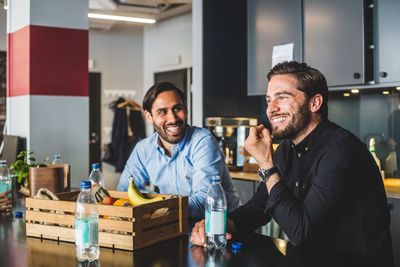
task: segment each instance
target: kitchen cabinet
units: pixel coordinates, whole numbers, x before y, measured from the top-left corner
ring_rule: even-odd
[[[304,62],[321,71],[327,79],[328,86],[350,85],[361,84],[365,84],[364,61],[364,0],[338,0],[334,1],[328,0],[303,0],[304,4]]]
[[[400,15],[399,17],[400,4],[400,0],[380,0],[375,2],[374,12],[375,18],[375,67],[375,80],[379,83],[386,83],[400,81],[400,53],[398,52],[400,40],[400,32],[398,28],[400,24]]]
[[[242,204],[244,204],[253,197],[254,194],[259,183],[260,182],[249,181],[251,180],[234,179],[233,177],[232,181],[233,185],[237,191],[239,195]]]
[[[270,0],[247,0],[247,91],[249,96],[256,95],[265,95],[268,80],[266,76],[271,67],[272,50],[273,46],[288,43],[294,43],[294,60],[298,61],[302,61],[302,8],[301,1],[295,0],[286,0],[282,1]]]

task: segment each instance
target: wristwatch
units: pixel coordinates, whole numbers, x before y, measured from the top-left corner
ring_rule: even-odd
[[[266,170],[264,170],[260,168],[259,167],[258,174],[258,175],[261,181],[264,182],[268,181],[269,177],[274,174],[278,172],[277,166],[276,168],[275,166]]]

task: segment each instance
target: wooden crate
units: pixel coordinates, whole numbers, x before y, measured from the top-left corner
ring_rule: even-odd
[[[188,197],[184,196],[152,194],[143,194],[150,197],[161,196],[167,198],[163,200],[133,207],[126,207],[106,205],[98,205],[99,217],[99,246],[127,250],[133,250],[148,246],[159,242],[186,234],[188,231]],[[76,202],[72,201],[66,201],[78,195],[79,191],[63,193],[57,194],[61,200],[46,200],[30,198],[26,198],[26,234],[27,236],[71,242],[75,242],[75,218],[74,214]],[[113,191],[108,191],[110,195],[115,198],[128,198],[127,192]],[[168,208],[168,212],[160,217],[152,216],[154,212],[162,208]]]

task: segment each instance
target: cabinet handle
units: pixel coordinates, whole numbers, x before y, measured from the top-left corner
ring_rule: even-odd
[[[388,73],[386,72],[380,72],[379,75],[380,77],[384,78],[388,76]]]
[[[358,72],[354,73],[354,75],[353,75],[355,79],[359,79],[361,77],[360,73],[356,73]]]

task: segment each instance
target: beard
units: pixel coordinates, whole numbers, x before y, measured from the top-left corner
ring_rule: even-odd
[[[183,138],[185,134],[186,130],[187,123],[182,120],[178,120],[172,125],[178,125],[178,126],[183,128],[181,132],[180,133],[176,135],[172,135],[168,134],[166,127],[171,125],[173,124],[169,124],[161,126],[161,127],[153,123],[153,125],[160,138],[171,144],[176,144],[180,142]]]
[[[272,130],[272,134],[273,138],[280,139],[295,139],[296,136],[310,123],[311,119],[311,114],[309,110],[308,109],[308,105],[307,101],[302,105],[300,106],[296,112],[294,112],[288,124],[285,128],[281,130],[280,131],[278,127],[273,128]]]

